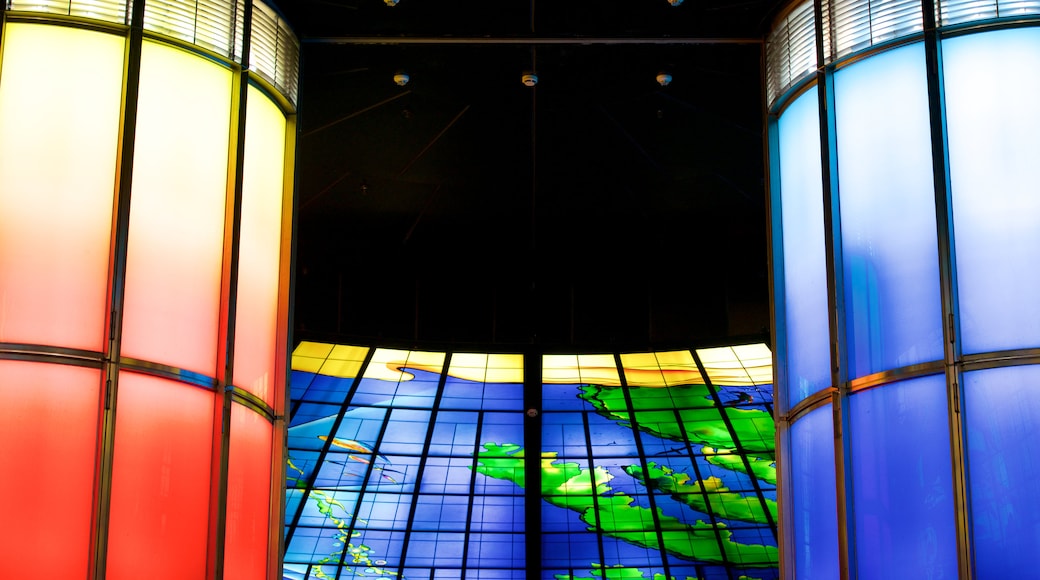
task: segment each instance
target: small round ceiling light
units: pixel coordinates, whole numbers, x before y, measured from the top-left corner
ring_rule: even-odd
[[[656,80],[660,86],[664,87],[669,85],[672,80],[672,75],[667,73],[662,72],[656,76]]]
[[[393,79],[397,85],[402,87],[408,84],[410,80],[410,76],[408,74],[401,72],[394,74]]]
[[[384,3],[388,6],[392,7],[397,5],[399,1],[400,0],[384,0]],[[673,0],[668,0],[671,1]]]
[[[531,73],[527,73],[522,75],[522,82],[525,86],[530,87],[534,87],[538,82],[538,75]]]
[[[678,6],[682,4],[683,0],[668,0],[669,4],[674,7]],[[386,0],[388,3],[392,0]]]

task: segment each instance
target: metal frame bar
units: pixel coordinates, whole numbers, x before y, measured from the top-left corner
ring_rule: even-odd
[[[633,433],[633,441],[637,450],[639,463],[644,475],[645,481],[649,482],[649,472],[647,458],[645,454],[634,405],[625,374],[620,354],[615,352],[614,360],[617,367],[620,385],[627,410],[630,426]],[[660,511],[657,506],[656,495],[650,485],[646,485],[647,499],[655,527],[655,532],[665,578],[673,578],[662,528],[659,517]],[[591,435],[587,433],[587,444],[589,448],[590,464],[591,468],[593,457],[591,451],[592,442]],[[720,552],[723,556],[723,560],[728,564],[724,548],[720,543]],[[593,479],[593,491],[597,488],[593,470],[591,474]],[[588,424],[587,417],[590,412],[584,412],[586,428]],[[716,529],[716,541],[721,540],[716,527]],[[605,565],[607,560],[601,557],[601,562]],[[695,461],[691,456],[691,463]]]
[[[970,490],[967,484],[967,461],[965,446],[967,424],[959,406],[963,396],[962,369],[958,368],[957,362],[961,356],[960,328],[954,228],[943,72],[942,45],[936,20],[936,0],[922,0],[932,166],[944,342],[944,369],[947,397],[947,417],[949,428],[950,455],[959,575],[966,580],[974,577]]]
[[[393,37],[389,36],[333,36],[305,38],[301,42],[305,44],[359,45],[505,45],[522,46],[555,45],[580,46],[585,45],[761,45],[765,42],[762,38],[690,37],[632,37],[622,38],[600,37],[471,37],[411,36]]]
[[[100,423],[99,463],[97,469],[96,523],[93,540],[94,554],[93,575],[98,580],[104,580],[106,575],[108,538],[118,394],[118,382],[121,359],[122,318],[124,301],[135,139],[142,57],[144,2],[134,2],[130,16],[130,25],[126,38],[116,180],[109,276],[110,283],[109,292],[110,325],[106,333],[104,380],[104,405]]]

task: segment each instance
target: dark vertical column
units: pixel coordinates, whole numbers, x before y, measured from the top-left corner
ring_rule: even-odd
[[[794,578],[793,537],[788,531],[794,529],[791,510],[786,508],[787,483],[791,481],[787,459],[790,455],[789,436],[790,425],[787,390],[787,341],[784,275],[782,216],[780,197],[780,161],[778,116],[764,111],[767,192],[767,223],[769,287],[770,318],[773,322],[770,336],[773,347],[773,366],[775,439],[777,478],[777,504],[786,507],[779,511],[777,525],[779,562],[781,573],[788,577]],[[762,86],[766,86],[763,47]],[[764,108],[769,106],[763,96]]]
[[[524,361],[524,406],[526,410],[524,425],[525,533],[526,538],[525,550],[528,578],[541,578],[542,561],[541,510],[542,499],[541,482],[542,421],[541,417],[542,397],[542,389],[541,356],[534,347],[525,352]]]
[[[105,346],[103,370],[104,388],[104,403],[101,421],[101,439],[96,486],[96,526],[93,540],[95,561],[92,571],[96,580],[104,580],[106,573],[107,542],[112,478],[113,454],[121,345],[122,317],[124,298],[132,182],[143,38],[144,2],[133,2],[129,18],[130,25],[126,40],[124,58],[124,72],[119,133],[114,209],[109,271],[109,305],[110,319]]]
[[[845,316],[841,230],[834,107],[833,66],[826,65],[829,55],[825,53],[824,7],[822,0],[814,0],[814,9],[817,55],[817,79],[820,119],[820,146],[828,291],[829,325],[831,340],[831,382],[838,390],[832,394],[832,409],[834,418],[835,472],[837,503],[839,573],[842,580],[855,578],[854,508],[852,504],[851,479],[848,469],[850,452],[848,433],[848,402],[849,392],[847,374]],[[826,35],[833,38],[832,32]]]
[[[943,79],[942,45],[936,20],[935,0],[923,0],[922,5],[929,108],[933,178],[935,193],[936,222],[944,341],[944,365],[946,381],[951,460],[959,575],[965,579],[973,577],[970,503],[966,481],[967,471],[964,445],[966,427],[959,403],[963,398],[963,382],[961,378],[961,344],[958,336],[959,318],[953,219],[944,88]]]
[[[218,347],[218,384],[215,393],[214,441],[218,442],[214,447],[212,473],[217,475],[211,488],[210,527],[210,548],[207,559],[207,571],[212,579],[223,580],[229,457],[230,451],[231,408],[234,391],[234,364],[243,183],[243,179],[248,87],[248,65],[242,64],[233,76],[228,162],[227,189],[225,201],[225,230],[222,271]],[[249,62],[252,2],[246,2],[243,22],[242,63]]]

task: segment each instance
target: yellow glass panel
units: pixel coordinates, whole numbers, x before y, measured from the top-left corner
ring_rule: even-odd
[[[338,360],[345,360],[363,362],[368,353],[369,348],[356,346],[342,345],[335,345],[327,356],[331,359]]]
[[[292,370],[305,372],[318,373],[320,370],[325,360],[316,358],[293,355],[292,357],[291,366]]]
[[[108,271],[123,65],[124,39],[114,35],[65,27],[8,22],[3,31],[3,60],[0,66],[0,342],[41,344],[102,351],[107,320]]]
[[[699,349],[697,353],[705,367],[706,372],[713,383],[723,385],[746,386],[772,383],[771,353],[765,344],[759,344],[707,349]]]
[[[665,382],[657,358],[654,353],[625,353],[620,356],[626,380],[629,386],[663,386]]]
[[[442,372],[446,355],[442,352],[433,352],[411,351],[392,349],[377,349],[374,354],[364,375],[367,378],[399,382],[413,379],[414,375],[400,370],[406,367],[438,373]]]
[[[771,384],[773,381],[772,362],[772,353],[768,347],[763,343],[737,346],[733,347],[735,352],[754,384],[758,385],[765,384]]]
[[[506,383],[523,383],[523,356],[510,354],[464,353],[457,353],[452,356],[448,374],[452,376],[477,382]]]
[[[143,45],[130,216],[122,345],[125,356],[166,364],[211,376],[216,375],[216,360],[228,166],[232,76],[231,71],[209,60],[179,49],[146,40]]]
[[[542,379],[543,383],[548,384],[556,383],[561,384],[579,383],[581,379],[578,364],[578,359],[577,355],[543,355],[542,362]]]
[[[659,362],[666,385],[670,386],[692,384],[703,384],[704,380],[690,350],[686,350],[677,351],[657,352],[656,356]]]
[[[294,357],[297,356],[319,358],[323,359],[329,357],[335,346],[331,344],[305,341],[302,341],[296,348],[293,353]]]
[[[355,378],[360,370],[363,361],[341,360],[330,359],[324,361],[318,372],[323,375],[331,376],[341,378]]]
[[[616,362],[612,354],[589,354],[578,356],[578,363],[581,383],[586,383],[610,386],[616,386],[621,384],[620,378]]]

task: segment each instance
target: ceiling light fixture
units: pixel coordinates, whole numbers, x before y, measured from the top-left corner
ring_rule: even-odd
[[[679,5],[682,4],[683,0],[668,0],[669,4],[674,7]],[[388,3],[392,0],[386,0]]]
[[[392,7],[397,5],[399,1],[400,0],[384,0],[384,3],[388,6]],[[673,0],[668,0],[671,1]]]
[[[522,75],[522,81],[524,85],[530,87],[534,87],[538,82],[538,75],[531,73],[527,73]]]
[[[394,82],[399,86],[403,86],[407,85],[410,80],[410,76],[406,73],[400,72],[401,73],[396,73],[393,77]]]
[[[657,74],[656,79],[659,85],[663,87],[667,86],[671,83],[672,79],[672,75],[664,72]]]

